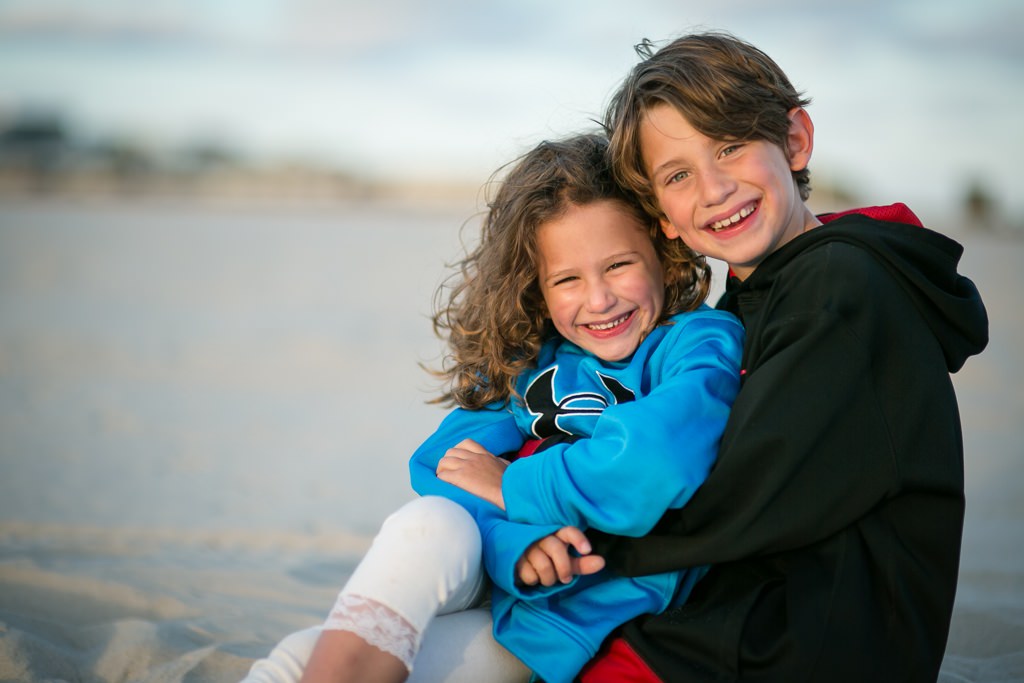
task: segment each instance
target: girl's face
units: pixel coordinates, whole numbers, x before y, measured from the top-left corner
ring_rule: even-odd
[[[540,226],[537,236],[540,286],[547,312],[556,329],[563,337],[605,361],[623,360],[631,355],[660,318],[664,303],[664,283],[662,269],[651,240],[645,228],[629,209],[617,201],[605,200],[583,206],[571,205],[563,215]]]

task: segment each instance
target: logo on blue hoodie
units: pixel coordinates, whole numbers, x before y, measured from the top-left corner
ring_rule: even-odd
[[[600,373],[595,373],[607,393],[599,393],[595,391],[572,392],[558,399],[556,388],[557,364],[534,378],[526,389],[524,396],[526,407],[530,414],[536,416],[530,429],[537,438],[544,438],[559,434],[590,434],[593,430],[592,424],[581,428],[581,423],[590,422],[603,412],[608,406],[635,400],[635,393],[614,378]]]

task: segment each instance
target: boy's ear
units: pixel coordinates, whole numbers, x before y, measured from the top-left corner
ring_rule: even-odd
[[[675,239],[681,237],[679,232],[666,217],[662,217],[659,221],[662,232],[668,239]]]
[[[800,106],[791,110],[788,115],[790,123],[787,139],[788,150],[788,158],[791,171],[801,171],[808,166],[813,148],[814,127],[807,111]]]

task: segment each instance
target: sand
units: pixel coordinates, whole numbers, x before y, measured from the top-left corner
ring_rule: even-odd
[[[237,681],[253,661],[289,631],[319,622],[385,513],[412,497],[404,468],[409,453],[441,417],[441,409],[423,404],[432,385],[416,363],[435,360],[438,348],[425,317],[444,262],[456,253],[459,226],[474,210],[473,203],[414,208],[397,204],[232,207],[131,200],[116,204],[78,201],[6,200],[0,208],[0,681]],[[956,377],[965,433],[968,504],[960,587],[941,681],[1024,681],[1024,445],[1024,309],[1023,242],[986,234],[956,233],[967,248],[963,269],[976,280],[990,308],[992,343]]]

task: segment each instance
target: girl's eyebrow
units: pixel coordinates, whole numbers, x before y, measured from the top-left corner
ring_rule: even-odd
[[[613,260],[628,257],[635,257],[639,256],[639,252],[635,250],[626,250],[628,251],[619,252],[608,256],[606,260]]]
[[[640,252],[633,250],[627,250],[610,254],[602,258],[603,263],[611,262],[625,258],[639,258]],[[546,282],[563,277],[570,274],[574,274],[579,268],[572,266],[549,272],[543,280]]]
[[[550,271],[547,275],[543,280],[547,282],[563,277],[571,273],[575,272],[575,268],[569,267],[571,268],[564,268],[560,270],[556,271]]]

